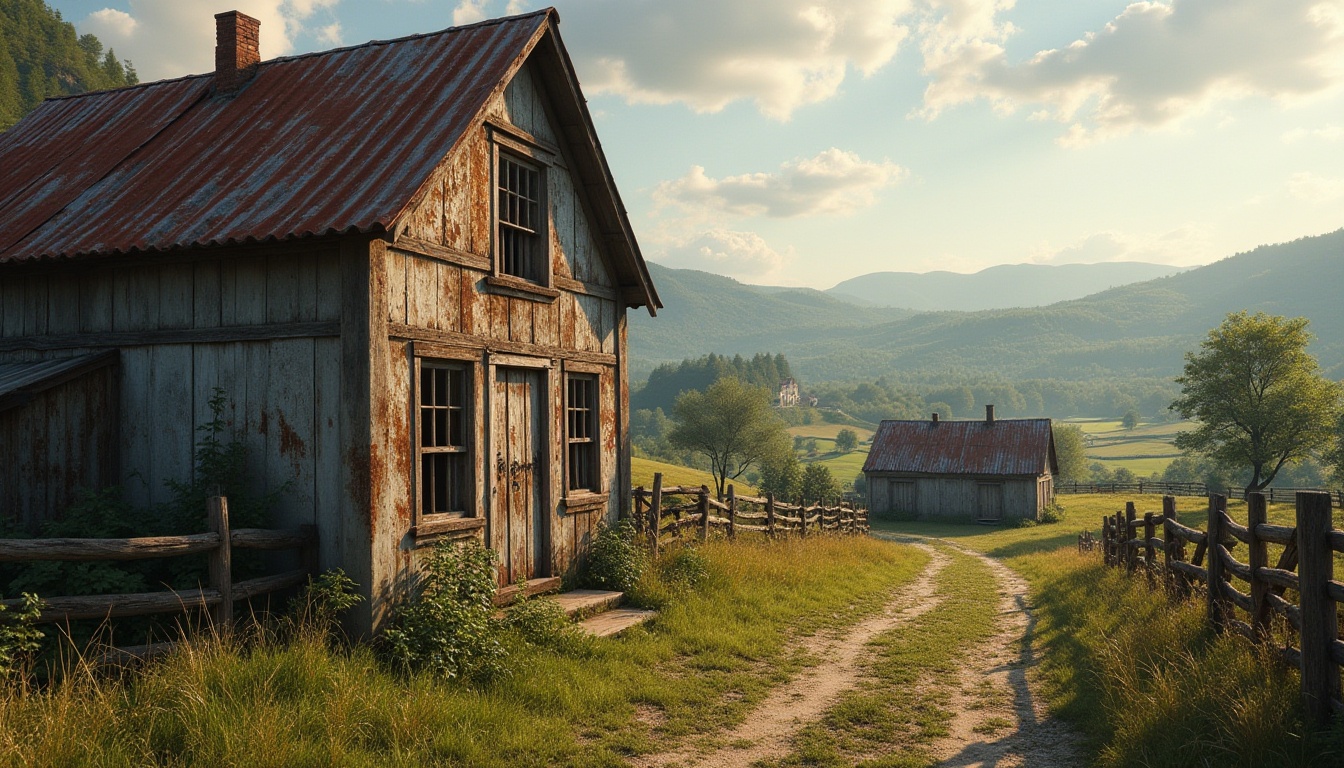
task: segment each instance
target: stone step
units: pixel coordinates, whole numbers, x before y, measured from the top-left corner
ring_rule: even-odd
[[[555,600],[565,611],[568,616],[577,621],[609,610],[618,606],[623,602],[624,596],[622,592],[588,589],[577,589],[555,595],[550,599]]]
[[[637,608],[616,608],[592,616],[579,622],[579,627],[587,634],[597,637],[606,637],[615,635],[631,627],[649,620],[657,615],[657,611]]]
[[[494,604],[498,607],[508,606],[517,601],[522,596],[530,597],[556,591],[561,587],[561,577],[542,577],[528,580],[522,588],[518,585],[511,585],[498,589],[494,598]]]

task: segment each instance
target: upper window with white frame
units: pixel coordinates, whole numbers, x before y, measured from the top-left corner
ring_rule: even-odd
[[[419,359],[418,424],[420,510],[422,515],[449,514],[468,515],[472,510],[471,462],[470,457],[470,369],[466,365]]]
[[[568,490],[600,492],[599,416],[598,401],[599,378],[594,375],[568,375],[566,383],[566,390]]]
[[[545,168],[510,153],[500,150],[497,154],[496,179],[496,223],[495,242],[497,274],[521,279],[544,286],[550,286],[550,263],[547,232],[545,226]]]

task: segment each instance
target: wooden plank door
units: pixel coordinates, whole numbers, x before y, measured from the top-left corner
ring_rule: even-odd
[[[978,502],[979,512],[978,519],[985,520],[1001,520],[1003,513],[1003,485],[999,483],[980,483],[978,487]]]
[[[491,548],[499,555],[499,576],[501,586],[523,579],[548,575],[549,566],[544,484],[546,475],[544,372],[531,369],[497,367],[492,395],[492,439],[494,443],[494,483],[488,534]]]

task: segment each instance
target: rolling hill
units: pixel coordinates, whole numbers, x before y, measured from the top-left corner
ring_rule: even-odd
[[[835,297],[855,300],[869,306],[898,307],[922,311],[970,311],[1043,306],[1062,301],[1081,298],[1107,289],[1166,276],[1180,272],[1182,268],[1138,262],[1113,262],[1109,263],[1052,265],[1030,264],[998,265],[973,274],[964,274],[942,271],[925,273],[885,272],[867,274],[844,281],[824,292]]]
[[[729,353],[784,352],[797,376],[809,381],[873,378],[892,371],[985,373],[1014,378],[1088,379],[1111,376],[1175,376],[1185,354],[1230,312],[1243,309],[1310,318],[1317,339],[1312,348],[1329,376],[1344,378],[1344,317],[1339,286],[1344,286],[1344,229],[1332,233],[1259,248],[1192,270],[1042,307],[961,312],[953,311],[913,313],[907,310],[853,306],[823,292],[759,290],[716,275],[657,267],[652,274],[667,307],[656,319],[631,313],[631,349],[636,377],[656,364],[712,352]]]

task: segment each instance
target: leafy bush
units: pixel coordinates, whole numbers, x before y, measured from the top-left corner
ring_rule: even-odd
[[[692,589],[702,584],[710,577],[709,561],[701,551],[695,547],[685,546],[677,549],[661,562],[660,569],[662,579],[670,585]]]
[[[1057,503],[1052,503],[1041,510],[1038,516],[1038,522],[1045,524],[1051,524],[1064,521],[1066,517],[1066,511],[1062,506]]]
[[[390,628],[384,633],[381,646],[385,656],[394,666],[406,672],[424,671],[450,678],[464,678],[484,681],[505,673],[507,653],[498,636],[500,627],[493,617],[496,586],[495,554],[476,540],[461,543],[443,542],[435,546],[427,558],[409,596],[394,609]]]
[[[585,581],[590,587],[625,592],[633,588],[647,567],[647,557],[637,541],[633,519],[626,518],[611,526],[604,522],[600,526],[592,545],[588,560]]]
[[[23,593],[21,604],[15,611],[0,603],[0,678],[7,677],[16,672],[22,665],[24,659],[39,650],[44,634],[33,624],[41,613],[42,600],[32,593]]]
[[[520,600],[509,608],[504,620],[505,625],[524,641],[533,645],[561,649],[573,647],[581,639],[578,627],[570,618],[558,602],[547,597]]]
[[[327,636],[338,632],[340,616],[364,599],[356,593],[356,583],[339,568],[325,571],[316,577],[310,577],[302,592],[291,601],[290,611],[298,631]]]

